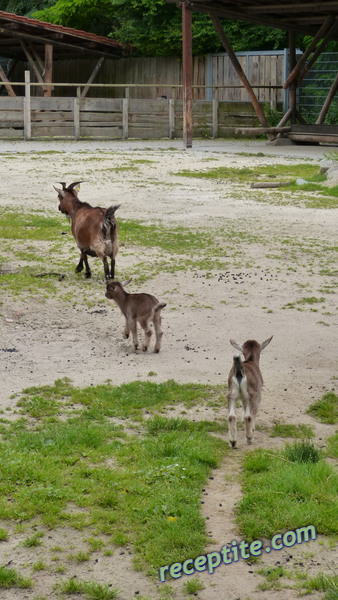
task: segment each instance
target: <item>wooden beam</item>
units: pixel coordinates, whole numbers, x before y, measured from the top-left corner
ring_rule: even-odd
[[[183,90],[183,138],[186,149],[192,147],[192,132],[193,128],[192,111],[192,71],[193,67],[192,56],[192,9],[182,2],[182,68]]]
[[[279,14],[284,12],[288,14],[295,12],[299,13],[300,9],[319,14],[324,10],[338,11],[338,0],[332,0],[324,3],[319,2],[316,3],[312,2],[300,3],[302,4],[295,3],[291,4],[290,2],[269,5],[264,3],[258,5],[250,6],[250,12],[259,13],[277,13]]]
[[[101,57],[98,61],[94,69],[87,82],[87,83],[86,87],[82,90],[81,97],[84,98],[87,94],[90,87],[90,85],[94,80],[99,71],[100,70],[105,59],[104,57]]]
[[[317,125],[321,125],[323,122],[326,116],[330,106],[338,89],[338,72],[330,90],[324,103],[317,119],[316,122]]]
[[[3,81],[5,87],[9,95],[10,96],[15,97],[16,95],[1,65],[0,66],[0,77],[1,81]]]
[[[20,39],[20,43],[23,50],[25,54],[29,64],[33,70],[36,76],[38,81],[43,84],[43,80],[42,75],[37,66],[26,44]]]
[[[258,118],[260,122],[263,127],[268,127],[268,123],[262,108],[259,103],[255,94],[234,52],[230,43],[228,39],[225,34],[221,24],[217,16],[216,17],[213,13],[209,13],[215,28],[236,72],[246,89],[254,109]]]
[[[270,133],[274,135],[282,133],[287,133],[291,131],[291,127],[281,127],[278,126],[274,127],[246,127],[236,128],[235,131],[236,134],[251,135],[261,135]]]
[[[45,83],[52,83],[53,79],[53,45],[49,44],[45,44],[45,61],[44,70],[43,74]],[[51,85],[47,85],[44,89],[44,97],[51,97],[52,95],[53,88]]]
[[[316,47],[319,40],[323,38],[331,28],[333,24],[334,20],[332,16],[328,16],[325,20],[323,24],[318,31],[291,72],[289,76],[283,86],[285,90],[290,86],[291,82],[297,79],[301,70],[306,62],[308,58],[313,51]]]

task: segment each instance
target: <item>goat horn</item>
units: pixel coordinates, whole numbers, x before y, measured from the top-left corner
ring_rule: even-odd
[[[61,186],[62,184],[63,191],[66,187],[66,183],[64,182],[56,182],[59,183]]]
[[[86,180],[83,180],[75,182],[71,183],[68,187],[68,190],[72,191],[74,188],[75,187],[85,181]]]

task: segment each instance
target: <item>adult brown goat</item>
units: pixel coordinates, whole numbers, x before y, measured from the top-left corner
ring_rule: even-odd
[[[71,221],[71,225],[72,233],[81,252],[80,260],[75,270],[77,272],[82,272],[84,264],[86,269],[85,276],[87,278],[91,277],[91,271],[88,262],[87,255],[91,256],[98,257],[102,260],[106,279],[114,278],[115,272],[115,258],[117,254],[119,246],[118,241],[118,225],[114,214],[120,205],[111,206],[107,209],[100,207],[93,207],[89,204],[78,199],[78,192],[81,181],[78,182],[74,182],[67,186],[65,182],[60,182],[61,188],[54,187],[58,194],[59,202],[59,210],[68,216]],[[109,271],[108,256],[111,260],[111,268]]]

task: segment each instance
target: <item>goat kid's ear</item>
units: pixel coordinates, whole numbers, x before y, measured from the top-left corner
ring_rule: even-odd
[[[230,339],[230,341],[231,345],[237,349],[242,353],[243,353],[243,346],[239,343],[232,339]]]
[[[273,337],[272,335],[271,337],[264,341],[260,346],[261,351],[270,343]]]
[[[130,278],[127,280],[122,282],[122,286],[127,286],[132,280],[132,278]]]

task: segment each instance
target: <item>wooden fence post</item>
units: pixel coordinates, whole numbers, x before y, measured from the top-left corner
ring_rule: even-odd
[[[169,139],[173,139],[175,135],[175,100],[173,99],[169,99],[168,111],[169,113]]]
[[[214,138],[218,137],[218,113],[219,105],[218,94],[218,90],[219,89],[215,88],[212,101],[212,137]]]
[[[129,110],[129,98],[127,97],[128,98],[123,98],[122,103],[122,138],[124,139],[128,139],[128,130]]]
[[[73,109],[74,127],[74,136],[75,140],[79,140],[80,136],[80,109],[81,95],[81,91],[80,87],[77,87],[77,95],[74,99]]]
[[[31,140],[31,105],[30,82],[30,71],[25,71],[25,86],[24,109],[24,140]]]

